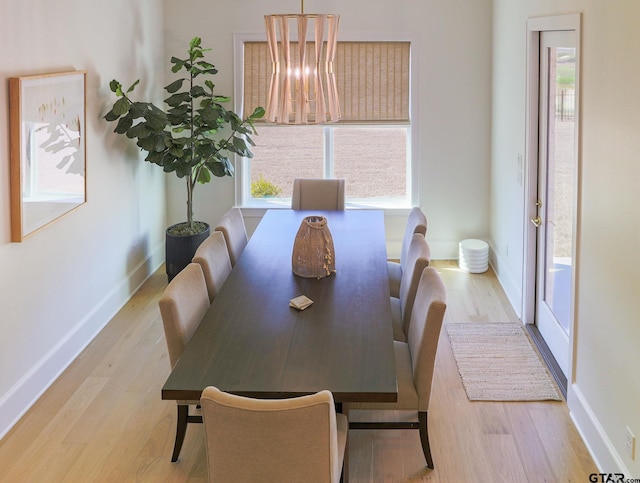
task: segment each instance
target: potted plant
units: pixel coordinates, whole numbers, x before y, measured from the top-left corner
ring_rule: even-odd
[[[187,206],[186,221],[170,226],[166,232],[166,260],[167,274],[170,280],[191,261],[197,247],[211,233],[208,223],[195,221],[193,213],[193,194],[197,183],[208,183],[214,177],[233,176],[234,168],[229,156],[235,154],[249,158],[253,156],[248,145],[255,146],[250,136],[256,134],[254,121],[264,116],[264,108],[258,107],[245,120],[223,106],[231,99],[215,93],[211,77],[218,72],[215,66],[204,60],[204,52],[211,49],[202,49],[200,37],[195,37],[190,41],[187,59],[171,58],[172,72],[186,74],[163,88],[170,94],[164,101],[166,108],[159,107],[150,102],[133,101],[130,96],[140,80],[136,80],[125,92],[121,83],[116,80],[110,81],[110,89],[118,98],[104,118],[110,122],[118,121],[114,132],[135,140],[138,147],[147,152],[146,161],[159,165],[167,173],[172,172],[185,180],[187,191]]]

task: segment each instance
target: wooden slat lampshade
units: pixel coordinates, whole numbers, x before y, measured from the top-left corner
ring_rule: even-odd
[[[338,121],[340,117],[340,112],[334,67],[339,19],[339,15],[327,14],[303,14],[290,14],[265,15],[267,42],[272,66],[266,114],[265,119],[270,122],[285,124],[319,124]],[[298,34],[295,39],[293,33]]]

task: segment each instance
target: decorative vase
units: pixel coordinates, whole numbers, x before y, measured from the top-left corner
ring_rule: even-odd
[[[309,216],[304,218],[296,235],[293,248],[292,259],[292,269],[294,274],[306,278],[315,278],[319,279],[330,275],[335,272],[335,251],[332,236],[328,226],[326,218],[319,216]]]
[[[165,254],[166,272],[169,282],[183,269],[191,262],[199,245],[210,235],[210,226],[203,222],[207,226],[205,230],[199,233],[191,235],[181,236],[174,235],[169,232],[174,225],[170,226],[166,231],[165,242]]]

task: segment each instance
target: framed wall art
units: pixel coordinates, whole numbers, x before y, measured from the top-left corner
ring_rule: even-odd
[[[86,71],[68,72],[9,78],[10,150],[11,220],[11,241],[18,242],[86,202]]]

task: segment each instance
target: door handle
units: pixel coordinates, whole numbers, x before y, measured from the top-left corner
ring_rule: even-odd
[[[530,219],[531,223],[537,228],[541,226],[542,222],[542,220],[538,213],[535,217]],[[542,205],[542,201],[541,199],[537,199],[535,205],[537,207],[538,211]]]

